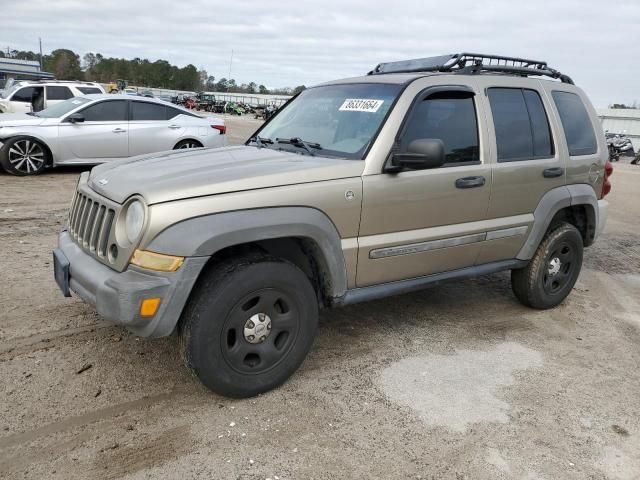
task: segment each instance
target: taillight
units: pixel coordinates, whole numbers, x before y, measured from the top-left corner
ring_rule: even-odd
[[[604,178],[601,195],[601,198],[603,198],[610,193],[612,187],[611,183],[609,179],[613,172],[613,165],[611,161],[607,160],[605,165],[604,174]]]
[[[212,128],[217,130],[219,131],[221,135],[226,133],[226,126],[224,125],[211,125]]]

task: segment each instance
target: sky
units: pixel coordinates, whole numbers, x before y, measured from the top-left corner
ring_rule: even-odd
[[[381,62],[467,51],[515,56],[547,61],[549,65],[572,77],[587,93],[596,107],[605,107],[612,103],[640,103],[640,0],[605,1],[601,0],[456,0],[436,1],[319,0],[279,1],[147,0],[113,1],[41,0],[0,0],[0,48],[38,51],[38,37],[42,37],[44,53],[59,48],[68,48],[82,55],[90,51],[113,57],[163,59],[179,66],[193,64],[219,79],[228,78],[232,50],[231,76],[239,83],[257,82],[270,88],[314,84],[339,78],[362,75]]]

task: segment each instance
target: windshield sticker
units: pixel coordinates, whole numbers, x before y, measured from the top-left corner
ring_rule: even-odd
[[[373,113],[377,112],[384,102],[384,100],[368,99],[346,99],[339,109],[339,111],[352,111]]]
[[[72,100],[71,103],[77,105],[84,103],[80,100]]]

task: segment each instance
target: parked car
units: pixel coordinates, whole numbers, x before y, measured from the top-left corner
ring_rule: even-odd
[[[0,164],[7,172],[17,175],[32,175],[40,173],[48,166],[76,164],[95,164],[138,155],[175,149],[206,147],[219,147],[226,144],[226,128],[223,120],[215,117],[203,117],[166,102],[152,98],[102,94],[76,97],[39,112],[28,114],[9,114],[0,116]]]
[[[17,113],[38,112],[52,106],[71,98],[91,94],[101,94],[105,93],[101,85],[91,82],[67,81],[61,81],[49,80],[47,81],[22,81],[14,83],[12,87],[0,93],[0,113]]]
[[[456,54],[433,58],[380,64],[367,76],[330,82],[304,90],[262,125],[244,146],[157,155],[103,165],[81,175],[65,229],[54,252],[55,279],[66,297],[74,293],[95,306],[99,314],[141,336],[164,336],[178,332],[186,364],[208,388],[223,395],[245,398],[282,385],[301,365],[315,338],[319,310],[415,291],[442,281],[511,269],[512,292],[521,303],[538,310],[558,306],[572,290],[582,268],[583,248],[593,244],[605,225],[612,170],[600,121],[585,94],[565,75],[535,60],[472,54]]]

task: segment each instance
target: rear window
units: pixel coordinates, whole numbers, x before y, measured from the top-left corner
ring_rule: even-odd
[[[570,92],[553,91],[552,95],[558,111],[566,138],[570,155],[575,156],[595,154],[597,151],[597,142],[591,121],[584,105],[582,101],[578,95]]]
[[[153,120],[164,121],[167,115],[165,106],[159,104],[148,102],[139,102],[135,101],[132,102],[131,119],[133,121],[146,121]]]
[[[64,86],[46,86],[47,98],[49,100],[66,100],[75,97],[71,91],[68,87]]]
[[[79,91],[86,95],[93,94],[101,94],[103,93],[99,88],[95,87],[76,87]]]
[[[539,94],[534,90],[511,88],[489,88],[488,93],[496,135],[498,161],[512,161],[542,158],[548,158],[553,155],[553,148],[548,120]]]

